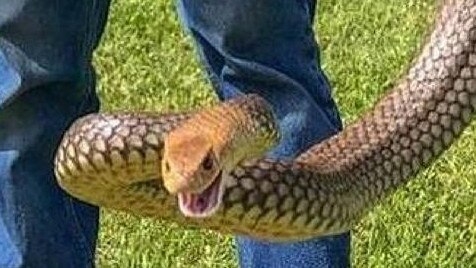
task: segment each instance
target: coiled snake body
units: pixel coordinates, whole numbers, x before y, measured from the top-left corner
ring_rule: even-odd
[[[59,147],[55,161],[55,170],[60,186],[73,195],[92,204],[192,225],[202,226],[226,233],[236,233],[273,240],[293,240],[338,233],[348,230],[379,200],[389,195],[431,162],[454,142],[471,120],[476,108],[476,0],[445,1],[430,38],[415,63],[398,85],[361,118],[337,135],[312,147],[293,161],[281,161],[266,159],[241,161],[248,155],[258,156],[276,141],[277,137],[268,106],[258,96],[245,96],[197,114],[95,114],[84,117],[75,122],[65,135]],[[209,135],[206,140],[217,140],[204,149],[214,152],[214,163],[220,163],[210,181],[206,181],[204,173],[194,173],[187,178],[184,167],[174,175],[166,175],[165,186],[161,176],[170,168],[168,162],[161,164],[164,153],[164,141],[169,133],[179,133],[188,128],[197,130],[196,135]],[[217,180],[221,188],[212,194],[215,201],[213,209],[201,205],[199,210],[208,212],[194,215],[194,206],[190,200],[216,186]],[[176,197],[167,192],[182,194],[180,208]],[[202,131],[210,128],[210,123],[219,130],[210,132]],[[214,137],[223,130],[228,134]],[[234,145],[220,147],[221,142]],[[176,168],[181,159],[174,159]],[[239,157],[221,158],[231,154]],[[187,157],[193,158],[194,148]],[[173,159],[179,152],[166,157]]]

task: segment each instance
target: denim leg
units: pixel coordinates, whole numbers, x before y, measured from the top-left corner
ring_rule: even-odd
[[[330,93],[330,87],[319,65],[319,52],[312,29],[312,25],[316,3],[312,0],[240,0],[180,0],[179,9],[184,24],[196,42],[201,59],[206,68],[215,90],[221,100],[245,93],[257,93],[266,98],[273,106],[277,115],[283,139],[277,147],[270,153],[270,157],[283,158],[294,157],[314,143],[333,135],[342,128],[337,109]],[[240,265],[243,267],[350,267],[350,233],[293,243],[271,243],[238,236],[237,241]]]
[[[94,90],[94,73],[91,63],[92,53],[102,32],[106,18],[109,2],[104,0],[79,1],[73,0],[52,1],[48,0],[0,0],[0,267],[93,267],[98,224],[98,209],[71,198],[57,186],[53,171],[53,156],[62,134],[71,122],[80,115],[97,110],[99,106]]]

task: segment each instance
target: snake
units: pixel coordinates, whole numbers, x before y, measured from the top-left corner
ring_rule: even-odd
[[[436,20],[421,50],[407,71],[375,105],[339,133],[310,147],[292,160],[282,160],[266,157],[266,152],[281,140],[272,107],[261,97],[250,93],[202,110],[170,113],[133,112],[97,113],[87,115],[76,120],[65,133],[58,147],[54,161],[54,169],[59,186],[76,198],[95,205],[123,211],[136,215],[166,220],[183,225],[211,229],[221,233],[245,235],[271,241],[292,241],[342,233],[350,230],[377,204],[403,186],[434,161],[453,144],[471,122],[476,109],[476,0],[449,0],[442,3]]]

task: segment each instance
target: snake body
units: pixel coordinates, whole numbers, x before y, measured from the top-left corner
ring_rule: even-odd
[[[444,2],[432,33],[419,56],[404,78],[365,115],[347,127],[340,134],[312,147],[293,161],[282,161],[267,159],[244,161],[224,176],[226,183],[220,208],[208,218],[186,218],[177,208],[176,197],[167,193],[161,179],[162,172],[160,162],[163,155],[163,143],[168,133],[187,123],[193,114],[93,114],[77,120],[63,137],[55,161],[55,170],[60,186],[73,195],[92,204],[127,211],[136,214],[169,220],[184,224],[206,227],[225,233],[243,234],[271,240],[294,240],[339,233],[351,229],[378,201],[394,192],[450,146],[470,122],[476,109],[476,0],[456,0]],[[224,103],[222,109],[240,109],[235,106]],[[253,108],[246,113],[259,113],[260,109]]]

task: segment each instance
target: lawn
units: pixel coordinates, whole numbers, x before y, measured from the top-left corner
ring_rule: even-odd
[[[355,267],[476,267],[476,171],[474,162],[476,153],[476,124],[473,124],[456,144],[438,161],[368,215],[354,230],[352,259]],[[209,105],[216,100],[196,59],[192,42],[182,31],[172,0],[123,0],[114,2],[102,44],[96,54],[95,63],[100,76],[99,90],[103,111],[122,110],[142,110],[167,111]],[[322,46],[323,66],[330,79],[345,122],[354,120],[383,94],[407,68],[414,55],[418,52],[422,40],[431,25],[436,1],[424,0],[322,0],[320,6],[315,28]],[[103,210],[97,262],[100,267],[237,267],[233,237],[219,235],[208,231],[187,229],[165,222],[139,218],[108,210]]]

